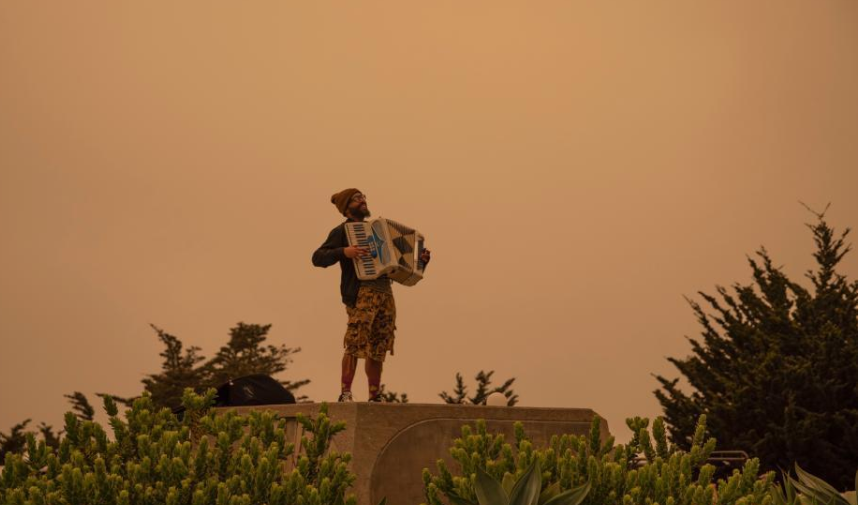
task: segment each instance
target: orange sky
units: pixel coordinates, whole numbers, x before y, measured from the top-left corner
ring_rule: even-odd
[[[625,416],[659,414],[651,373],[674,373],[664,357],[685,355],[699,327],[683,297],[751,278],[745,257],[762,245],[796,279],[813,266],[810,215],[797,201],[822,209],[830,201],[829,221],[840,229],[857,225],[857,58],[856,1],[770,1],[746,2],[453,2],[109,2],[0,2],[0,432],[26,417],[58,426],[70,391],[138,394],[143,375],[159,370],[161,345],[148,325],[152,322],[211,355],[237,321],[273,324],[271,340],[303,348],[287,378],[314,380],[304,391],[316,400],[336,400],[345,312],[338,295],[339,269],[313,269],[309,256],[340,219],[328,199],[337,190],[354,185],[368,193],[370,209],[423,231],[435,256],[425,279],[416,288],[395,287],[398,315],[396,355],[387,361],[383,382],[417,402],[438,402],[437,393],[452,386],[454,373],[494,369],[499,380],[514,375],[523,406],[593,407],[626,440]],[[850,253],[841,271],[856,279],[856,254]],[[366,379],[359,373],[355,389],[363,399]]]

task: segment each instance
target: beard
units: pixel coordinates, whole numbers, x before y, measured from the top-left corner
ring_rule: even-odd
[[[371,213],[368,207],[363,204],[354,210],[350,209],[350,213],[356,218],[366,218],[371,216]]]

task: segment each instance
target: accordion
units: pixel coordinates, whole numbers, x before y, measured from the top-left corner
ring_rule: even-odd
[[[425,265],[419,258],[424,250],[424,236],[413,229],[394,221],[380,217],[370,221],[345,223],[346,232],[349,245],[362,247],[369,250],[371,254],[353,259],[359,280],[373,280],[385,275],[390,279],[407,286],[412,286],[422,279]]]

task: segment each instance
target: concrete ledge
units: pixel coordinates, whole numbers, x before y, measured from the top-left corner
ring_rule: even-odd
[[[461,425],[485,419],[489,431],[503,433],[508,442],[514,441],[513,422],[521,421],[529,438],[538,447],[545,446],[553,435],[568,434],[584,435],[588,433],[595,412],[589,409],[475,406],[471,405],[375,403],[329,403],[329,417],[337,421],[345,421],[347,429],[334,437],[332,445],[335,450],[352,454],[352,471],[358,476],[353,490],[357,495],[359,505],[376,505],[385,496],[389,505],[418,505],[425,501],[421,476],[423,468],[428,468],[435,473],[437,459],[443,459],[454,469],[453,461],[448,452],[455,439],[461,435]],[[298,445],[303,430],[294,418],[297,413],[316,416],[320,405],[315,403],[235,408],[240,414],[253,410],[272,410],[287,419],[287,436]],[[601,438],[608,438],[607,421],[601,420]]]

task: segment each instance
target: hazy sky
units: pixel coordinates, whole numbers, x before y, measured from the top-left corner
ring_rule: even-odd
[[[303,348],[285,379],[313,379],[303,391],[316,400],[336,401],[346,314],[339,297],[339,268],[314,269],[309,256],[341,219],[329,199],[333,192],[355,185],[368,195],[370,210],[423,231],[435,258],[417,287],[394,286],[399,320],[395,355],[386,362],[383,382],[417,402],[438,402],[437,392],[451,389],[455,373],[494,369],[499,380],[515,375],[522,406],[591,407],[608,419],[610,429],[626,440],[625,417],[658,415],[653,373],[674,374],[665,356],[684,356],[699,329],[684,296],[751,279],[746,258],[762,245],[797,280],[813,265],[813,241],[804,224],[814,219],[797,200],[819,209],[832,202],[827,218],[839,229],[857,226],[857,3],[849,0],[684,2],[379,2],[0,2],[0,432],[27,416],[59,427],[70,391],[137,394],[145,374],[159,371],[161,346],[149,324],[154,323],[211,356],[237,322],[272,324],[271,341]],[[846,256],[841,273],[857,278],[856,253]],[[366,398],[366,379],[360,371],[354,386],[359,399]]]

